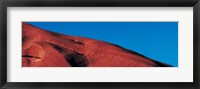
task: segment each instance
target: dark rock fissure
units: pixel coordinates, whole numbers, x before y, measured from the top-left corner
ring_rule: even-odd
[[[38,57],[28,55],[24,55],[21,57],[33,58],[41,59],[42,58]]]
[[[72,67],[87,67],[88,63],[88,61],[86,57],[82,55],[74,53],[72,54],[65,55],[65,58]]]
[[[49,32],[50,34],[57,37],[61,35],[60,34],[55,32]]]
[[[69,40],[75,43],[83,45],[83,43],[78,41],[72,40],[73,39]]]
[[[54,44],[50,43],[47,43],[53,46],[53,48],[57,50],[58,52],[63,53],[64,51],[62,48]]]

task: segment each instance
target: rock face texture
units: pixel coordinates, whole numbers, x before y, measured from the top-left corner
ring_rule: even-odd
[[[150,59],[138,53],[134,52],[113,44],[105,42],[83,37],[65,35],[41,29],[33,26],[26,23],[22,23],[22,67],[170,67],[170,65],[164,64]]]

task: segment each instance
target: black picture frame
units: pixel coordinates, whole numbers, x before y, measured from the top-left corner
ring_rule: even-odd
[[[200,82],[199,84],[200,76],[200,64],[199,57],[200,59],[199,53],[199,49],[200,29],[200,0],[1,0],[0,3],[0,19],[1,17],[0,24],[1,22],[0,29],[0,37],[1,35],[0,44],[0,85],[1,89],[87,89],[103,89],[101,88],[108,89],[141,89],[200,89]],[[194,37],[193,35],[194,43],[194,53],[193,57],[194,63],[193,67],[194,71],[194,76],[193,78],[194,82],[114,82],[80,82],[73,83],[71,82],[65,83],[53,82],[55,83],[41,82],[36,82],[38,83],[30,82],[29,83],[23,82],[7,82],[7,28],[7,7],[193,7],[193,27],[194,27],[193,31]]]

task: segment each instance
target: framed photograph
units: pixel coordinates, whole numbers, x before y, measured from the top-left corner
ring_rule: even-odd
[[[114,88],[135,89],[193,89],[199,89],[200,84],[199,83],[200,78],[199,69],[199,45],[199,22],[200,4],[199,0],[114,0],[116,1],[110,0],[5,0],[1,2],[0,9],[1,17],[1,30],[0,34],[2,38],[0,44],[1,52],[0,56],[1,70],[0,84],[2,89],[33,89],[37,88],[52,89],[92,88],[96,89],[101,88],[110,89]]]

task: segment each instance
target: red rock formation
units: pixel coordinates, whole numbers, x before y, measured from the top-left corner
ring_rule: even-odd
[[[40,29],[40,28],[35,27],[26,23],[22,23],[22,66],[25,67],[87,67],[140,67],[147,67],[170,66],[150,59],[135,52],[131,51],[128,50],[116,45],[109,43],[92,39],[82,37],[65,35]]]

